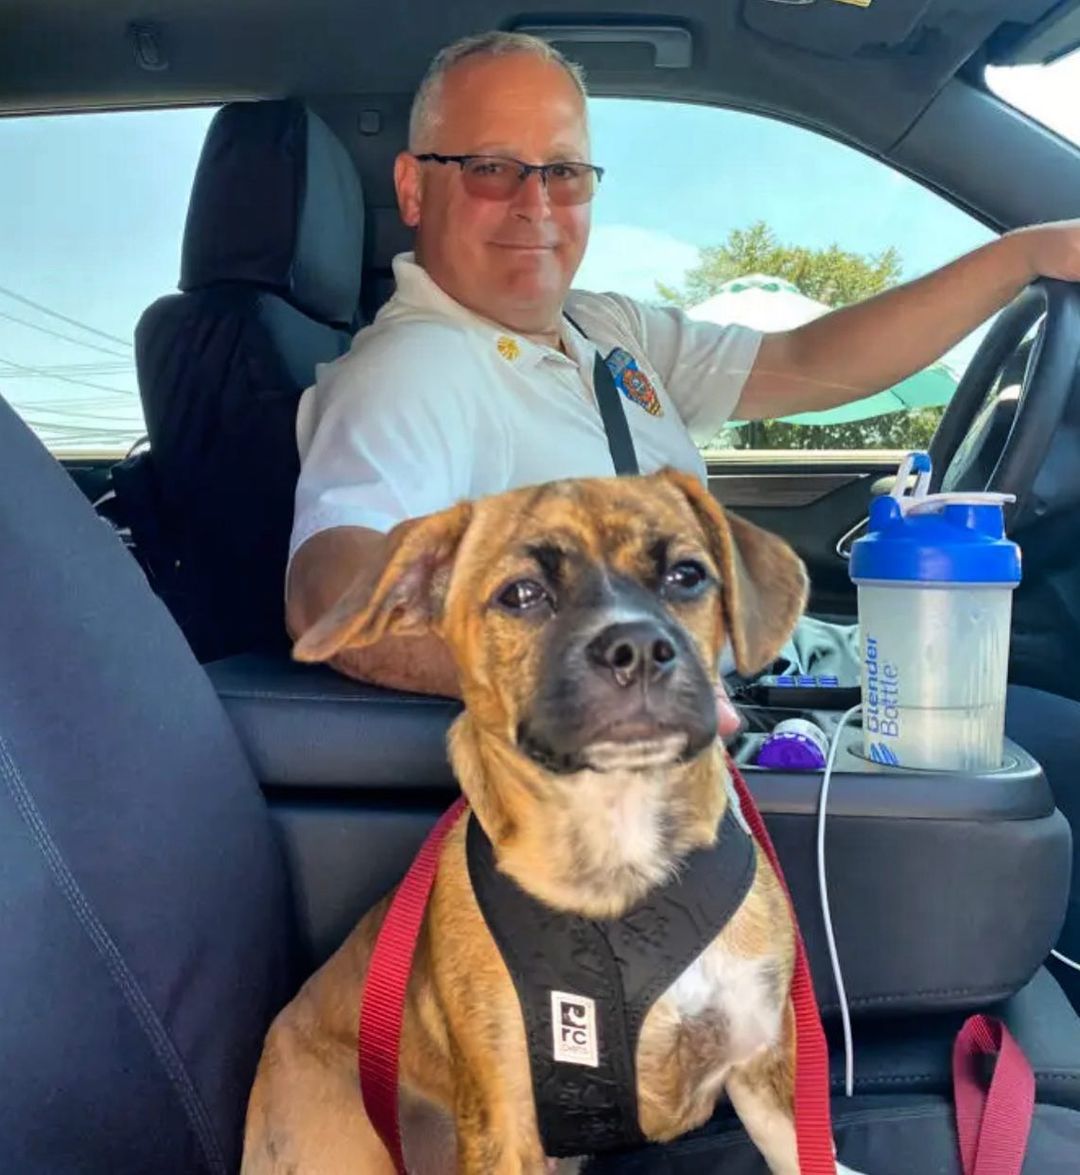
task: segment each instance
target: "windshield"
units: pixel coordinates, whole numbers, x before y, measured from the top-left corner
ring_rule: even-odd
[[[987,67],[986,84],[1001,98],[1073,143],[1080,145],[1080,48],[1049,64],[1008,67]]]

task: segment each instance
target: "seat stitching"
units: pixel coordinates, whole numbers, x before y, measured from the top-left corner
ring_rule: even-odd
[[[166,1029],[67,865],[28,789],[2,735],[0,735],[0,769],[16,807],[28,828],[55,881],[105,965],[143,1031],[178,1095],[210,1169],[220,1175],[227,1175],[227,1167],[207,1112]]]

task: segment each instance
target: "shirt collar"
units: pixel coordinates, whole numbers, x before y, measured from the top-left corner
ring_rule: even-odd
[[[588,363],[593,362],[588,342],[564,318],[560,334],[570,356],[533,341],[475,313],[455,300],[439,286],[423,267],[417,263],[413,252],[403,252],[394,257],[392,265],[396,286],[395,295],[378,313],[377,318],[392,317],[403,311],[421,311],[458,322],[479,336],[485,345],[491,346],[508,362],[516,366],[535,367],[542,361],[583,363],[583,347],[589,348]]]

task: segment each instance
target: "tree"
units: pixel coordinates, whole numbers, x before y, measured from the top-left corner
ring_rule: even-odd
[[[903,266],[898,251],[891,247],[877,254],[864,255],[841,249],[836,243],[820,249],[782,244],[768,224],[759,220],[745,229],[733,229],[722,244],[700,248],[698,263],[686,273],[682,291],[658,282],[657,291],[665,301],[681,306],[697,305],[717,292],[723,284],[737,277],[762,274],[787,280],[806,296],[833,308],[866,299],[899,283]],[[837,425],[804,425],[775,421],[756,422],[742,427],[725,427],[711,443],[709,448],[840,449],[923,448],[929,443],[943,409],[923,408]]]
[[[846,423],[827,425],[812,425],[791,423],[779,420],[755,421],[743,426],[726,426],[705,446],[711,450],[754,449],[806,450],[837,449],[841,450],[914,449],[927,449],[943,413],[944,407],[927,407],[902,411]]]
[[[822,249],[783,245],[765,222],[759,220],[746,229],[733,229],[724,244],[700,248],[698,264],[685,274],[685,290],[679,291],[658,282],[658,291],[665,300],[683,306],[697,304],[716,293],[722,284],[734,278],[757,273],[787,280],[806,296],[833,308],[862,300],[898,283],[902,272],[901,259],[896,249],[891,247],[878,254],[866,256],[844,250],[835,244]]]

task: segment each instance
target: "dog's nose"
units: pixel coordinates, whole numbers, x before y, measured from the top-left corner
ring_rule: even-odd
[[[599,669],[611,672],[617,684],[626,687],[640,680],[657,681],[673,669],[677,660],[677,651],[671,639],[659,625],[652,621],[637,621],[611,625],[600,632],[588,645],[586,652],[590,662]]]

